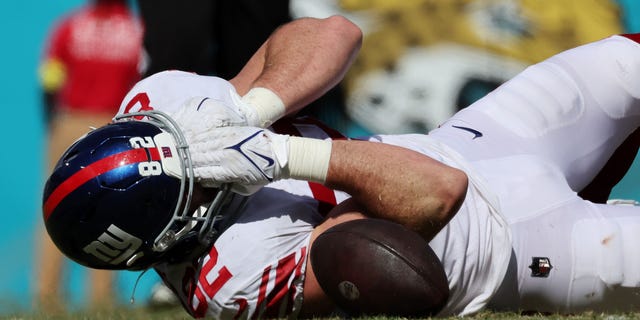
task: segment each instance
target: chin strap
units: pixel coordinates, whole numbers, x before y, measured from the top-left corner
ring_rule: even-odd
[[[135,302],[135,292],[140,279],[149,269],[146,269],[142,271],[137,278],[134,284],[130,298],[130,303],[132,306]]]

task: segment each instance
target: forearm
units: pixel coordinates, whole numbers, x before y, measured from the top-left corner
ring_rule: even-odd
[[[277,94],[284,104],[286,114],[293,114],[309,103],[321,96],[338,83],[342,78],[358,52],[362,39],[362,34],[359,28],[342,16],[334,16],[326,19],[305,18],[296,20],[277,29],[249,61],[243,69],[234,79],[230,80],[240,95],[246,94],[251,88],[258,87],[266,88]]]
[[[464,172],[448,166],[426,156],[408,149],[380,143],[361,141],[333,141],[330,163],[325,183],[329,187],[347,192],[364,207],[369,215],[398,222],[422,234],[425,239],[430,240],[455,214],[464,200],[467,186],[467,178]]]
[[[255,193],[256,187],[265,185],[275,180],[288,178],[322,183],[331,188],[347,192],[372,216],[398,222],[419,233],[427,240],[431,239],[455,214],[463,202],[467,188],[467,177],[464,172],[409,149],[377,142],[350,140],[325,140],[276,134],[266,129],[245,126],[237,127],[216,127],[196,137],[200,140],[190,141],[191,156],[195,174],[201,184],[214,187],[224,183],[231,184],[233,191],[243,194]]]

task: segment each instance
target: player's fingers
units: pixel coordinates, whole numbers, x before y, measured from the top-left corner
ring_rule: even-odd
[[[194,174],[200,183],[206,181],[208,185],[217,184],[230,183],[237,182],[242,179],[225,168],[218,166],[205,166],[203,167],[198,167],[194,168]]]

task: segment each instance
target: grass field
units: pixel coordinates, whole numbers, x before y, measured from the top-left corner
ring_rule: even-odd
[[[122,320],[182,320],[193,319],[181,308],[177,307],[175,308],[152,309],[146,308],[126,308],[89,312],[90,311],[60,314],[41,314],[37,313],[29,314],[19,314],[0,316],[0,319],[14,319],[37,320],[49,319],[54,320],[60,319],[61,320],[105,320],[109,319]],[[484,312],[474,316],[461,318],[460,317],[438,318],[448,320],[466,320],[487,319],[510,320],[558,319],[559,320],[617,320],[640,319],[640,313],[618,314],[584,313],[585,314],[567,316],[563,315],[521,315],[513,313],[506,313]],[[361,319],[370,320],[399,320],[404,318],[374,317],[367,317]],[[338,319],[340,318],[326,318],[327,320]]]

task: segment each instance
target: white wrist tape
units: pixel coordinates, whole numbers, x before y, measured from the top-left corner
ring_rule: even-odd
[[[242,101],[254,108],[258,116],[258,123],[252,124],[250,125],[256,125],[260,127],[265,128],[269,126],[274,122],[284,116],[285,112],[285,105],[278,95],[266,88],[260,87],[254,87],[247,94],[242,97]]]
[[[324,183],[326,179],[331,155],[331,139],[323,140],[290,136],[289,139],[289,146],[288,173],[290,178],[294,179]]]

